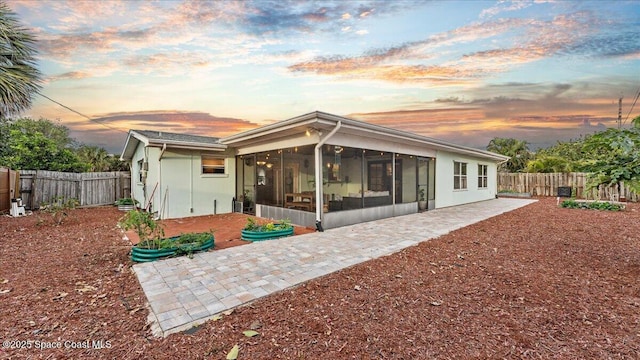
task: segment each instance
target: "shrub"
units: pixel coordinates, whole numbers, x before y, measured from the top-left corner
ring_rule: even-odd
[[[593,202],[581,202],[571,199],[569,200],[565,200],[559,205],[564,208],[581,209],[605,210],[608,211],[619,211],[623,209],[621,205],[608,202],[601,202],[597,201]]]
[[[293,227],[289,219],[283,219],[278,222],[274,223],[275,222],[270,222],[261,225],[256,222],[254,218],[247,218],[247,223],[243,229],[247,231],[262,232],[269,232],[274,231],[285,230],[289,229]]]
[[[136,207],[139,203],[138,201],[131,198],[121,198],[115,202],[115,205],[136,205]]]
[[[164,230],[161,225],[154,218],[152,213],[138,210],[134,210],[126,213],[120,220],[118,224],[122,229],[127,230],[133,229],[139,237],[140,241],[138,247],[150,249],[158,249],[161,245],[161,240],[164,236]]]
[[[75,208],[79,205],[79,201],[77,199],[73,198],[65,200],[63,197],[55,197],[51,203],[47,204],[46,203],[41,206],[41,210],[44,212],[50,213],[56,225],[61,225],[64,221],[67,216],[68,216],[67,211]]]

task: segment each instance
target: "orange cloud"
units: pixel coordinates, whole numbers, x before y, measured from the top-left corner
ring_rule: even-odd
[[[323,75],[337,76],[346,79],[372,79],[398,83],[405,82],[426,82],[438,84],[446,84],[450,82],[462,84],[497,73],[507,71],[514,66],[539,60],[554,55],[570,46],[594,31],[597,22],[590,13],[580,12],[575,14],[558,16],[550,21],[539,21],[527,19],[505,19],[468,25],[446,32],[434,35],[422,41],[411,42],[385,49],[374,49],[360,56],[347,57],[343,56],[317,57],[311,60],[294,64],[288,67],[289,71],[312,73]],[[511,41],[515,46],[483,50],[461,55],[457,60],[443,60],[437,65],[432,63],[439,60],[438,49],[498,36],[499,35],[511,36]],[[523,30],[526,36],[518,36]]]
[[[202,112],[152,110],[150,111],[110,113],[94,118],[94,122],[100,122],[126,129],[138,129],[161,130],[177,132],[188,132],[192,134],[220,137],[235,133],[256,127],[258,125],[248,121],[234,118],[216,116]]]
[[[221,117],[202,112],[194,112],[170,110],[152,110],[150,111],[109,113],[95,117],[90,121],[86,119],[79,121],[65,121],[64,125],[69,128],[72,137],[81,138],[83,142],[91,143],[105,148],[112,153],[119,153],[126,138],[127,131],[131,129],[146,130],[158,130],[179,133],[218,137],[223,137],[260,126],[247,120],[227,117]]]
[[[446,140],[473,147],[482,148],[494,137],[510,137],[528,141],[536,148],[551,146],[557,140],[567,140],[596,131],[604,130],[606,126],[614,124],[614,117],[591,112],[578,112],[569,105],[565,113],[557,112],[544,115],[538,110],[527,113],[527,106],[536,107],[544,105],[544,101],[534,105],[527,101],[522,108],[513,109],[514,104],[509,108],[501,108],[502,103],[465,103],[456,98],[452,98],[434,102],[441,108],[431,109],[403,110],[366,113],[351,113],[349,117],[388,127]]]

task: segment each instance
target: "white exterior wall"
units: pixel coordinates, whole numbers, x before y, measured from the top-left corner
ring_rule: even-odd
[[[131,194],[134,199],[138,201],[140,206],[144,206],[144,184],[140,180],[140,171],[141,169],[138,163],[139,160],[144,159],[144,146],[139,144],[131,160]]]
[[[495,198],[497,191],[497,165],[495,161],[484,159],[480,159],[458,154],[439,151],[436,156],[435,167],[435,207],[439,208],[486,200]],[[467,163],[467,189],[463,190],[454,190],[454,161],[463,162]],[[486,189],[478,189],[478,164],[487,165],[488,185]]]
[[[138,201],[141,208],[145,208],[153,191],[153,187],[159,179],[158,165],[157,161],[160,149],[156,148],[145,148],[143,143],[139,143],[133,156],[131,162],[132,169],[131,178],[132,197]],[[146,179],[140,180],[140,173],[142,169],[139,164],[140,159],[144,162],[148,162],[148,169]],[[155,202],[158,198],[157,189],[156,192],[153,196]],[[152,203],[151,210],[156,212],[155,204]]]
[[[228,213],[232,212],[232,200],[235,195],[236,177],[236,161],[232,152],[207,152],[183,150],[166,150],[159,165],[162,176],[159,192],[155,209],[159,211],[162,207],[161,218],[176,218],[214,214]],[[212,156],[225,157],[225,174],[202,174],[201,154]]]

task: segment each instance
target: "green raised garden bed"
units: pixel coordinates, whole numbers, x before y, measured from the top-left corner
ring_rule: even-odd
[[[621,211],[625,209],[625,203],[616,202],[598,201],[580,200],[572,199],[568,199],[570,200],[565,200],[560,203],[560,207],[565,208],[578,209],[602,210],[607,211]]]
[[[294,230],[292,226],[289,228],[280,230],[264,231],[242,230],[241,233],[241,239],[247,241],[252,241],[250,242],[275,239],[289,236],[293,235]]]
[[[185,236],[197,236],[201,234],[184,234],[186,235],[172,237],[162,240],[160,248],[152,249],[136,246],[133,247],[131,253],[131,259],[136,262],[148,262],[168,257],[179,255],[205,251],[214,247],[214,236],[211,234],[207,234],[208,236],[207,240],[200,242],[185,242]]]

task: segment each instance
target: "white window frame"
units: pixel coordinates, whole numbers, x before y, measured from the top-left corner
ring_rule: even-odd
[[[481,189],[487,189],[488,187],[488,165],[484,164],[478,164],[478,188]]]
[[[454,190],[468,190],[468,183],[467,179],[468,175],[468,163],[458,161],[454,161],[453,184]]]
[[[201,155],[201,175],[206,176],[227,176],[227,159],[223,157],[219,156],[211,155]],[[210,160],[208,159],[215,160],[222,160],[222,165],[205,165],[205,160]],[[213,172],[206,172],[205,169],[213,169]]]
[[[137,161],[137,182],[138,184],[142,184],[143,182],[143,173],[144,159],[142,158]]]

